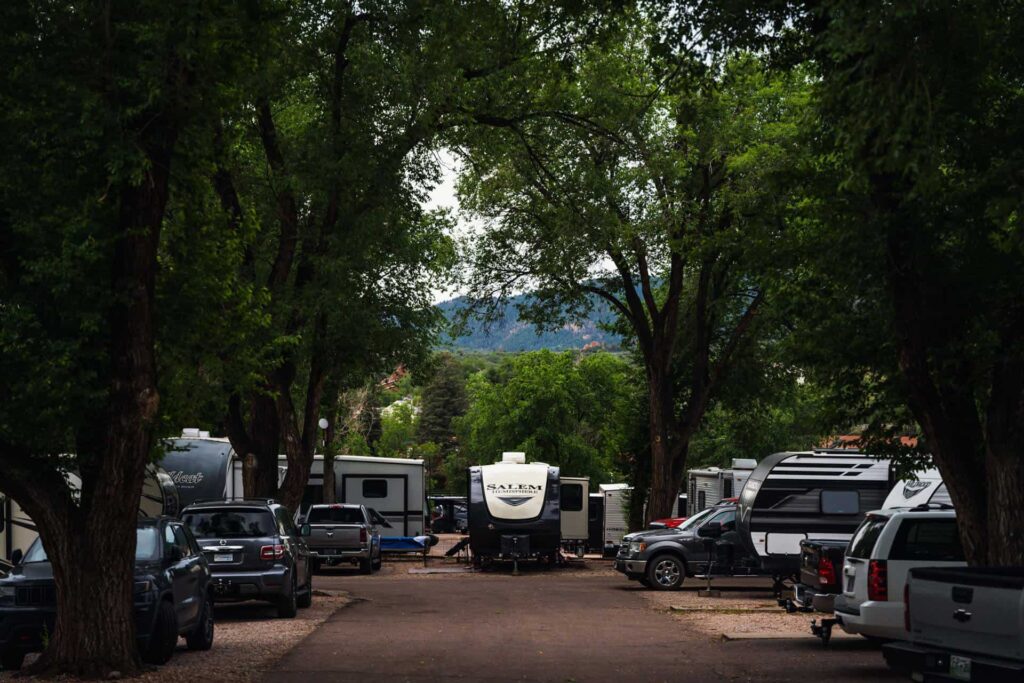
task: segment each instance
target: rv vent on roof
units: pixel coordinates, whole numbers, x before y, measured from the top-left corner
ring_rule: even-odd
[[[734,458],[732,461],[732,469],[748,469],[752,470],[757,467],[757,463],[756,459],[744,458]]]
[[[202,435],[198,428],[184,428],[181,433],[182,438],[198,438]]]
[[[517,464],[526,464],[526,454],[522,452],[502,452],[502,463]]]

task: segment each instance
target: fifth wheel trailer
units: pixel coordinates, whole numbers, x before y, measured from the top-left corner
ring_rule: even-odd
[[[502,461],[491,465],[471,466],[468,471],[468,506],[469,545],[475,562],[480,563],[496,559],[543,559],[555,563],[561,546],[560,481],[559,468],[540,463],[526,463],[525,453],[510,452],[502,454]]]

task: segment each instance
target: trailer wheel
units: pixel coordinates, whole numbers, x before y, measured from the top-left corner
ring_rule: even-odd
[[[685,566],[681,560],[672,555],[659,555],[648,562],[646,577],[654,590],[677,590],[682,587],[685,576]]]

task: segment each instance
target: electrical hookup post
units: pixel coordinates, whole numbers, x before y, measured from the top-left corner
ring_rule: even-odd
[[[716,538],[704,538],[704,545],[708,555],[708,559],[705,573],[706,587],[698,592],[699,597],[720,597],[720,590],[712,588],[712,573],[714,569]]]

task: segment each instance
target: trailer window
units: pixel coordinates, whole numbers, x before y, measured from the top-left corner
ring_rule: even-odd
[[[855,514],[860,513],[859,492],[855,491],[839,490],[822,490],[820,496],[820,505],[822,514]]]
[[[576,511],[582,511],[583,507],[583,486],[580,484],[562,484],[560,488],[560,504],[561,510],[573,512]]]
[[[386,498],[388,494],[388,482],[384,479],[365,479],[362,483],[362,494],[364,498]]]
[[[955,519],[905,519],[898,530],[890,554],[890,560],[964,561],[964,557]]]

